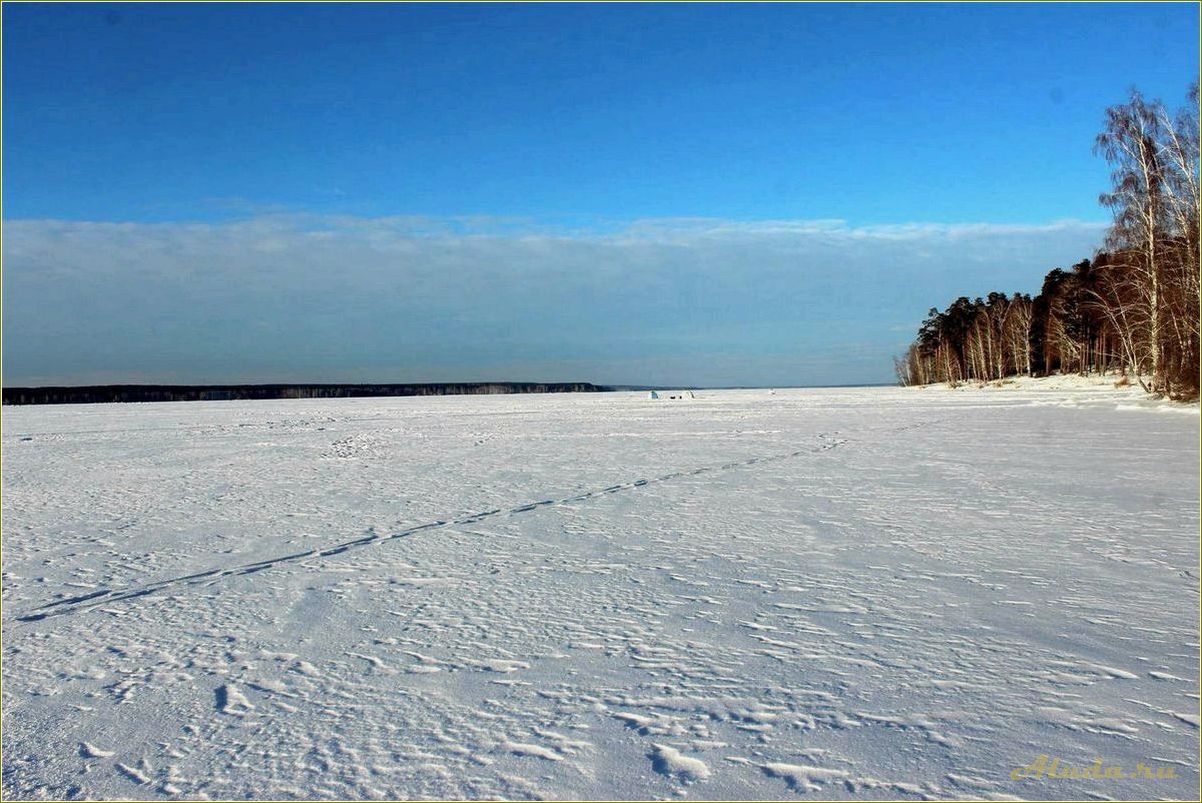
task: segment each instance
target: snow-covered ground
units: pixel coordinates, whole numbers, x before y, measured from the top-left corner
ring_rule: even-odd
[[[933,388],[706,392],[688,401],[649,401],[643,393],[4,408],[3,440],[3,790],[6,798],[794,798],[1027,797],[1191,798],[1199,784],[1199,421],[1197,409],[1147,401],[1138,390],[1041,385],[988,390]],[[1012,779],[1042,754],[1068,765],[1173,768],[1176,777],[1148,780]]]
[[[1106,393],[1127,403],[1137,402],[1140,406],[1159,409],[1189,409],[1197,412],[1198,406],[1155,399],[1139,388],[1138,379],[1133,376],[1124,376],[1114,373],[1082,375],[1070,373],[1039,377],[1020,376],[986,382],[972,381],[960,383],[954,390],[964,391],[983,390],[989,391],[1004,390],[1019,390],[1043,394],[1062,391]],[[928,387],[950,389],[944,384],[936,384]],[[1144,382],[1150,384],[1152,378],[1144,376]]]

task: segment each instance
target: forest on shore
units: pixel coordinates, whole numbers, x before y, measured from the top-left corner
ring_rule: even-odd
[[[1099,198],[1114,214],[1102,251],[1068,268],[1049,271],[1037,296],[991,292],[984,298],[957,297],[943,312],[933,307],[904,355],[894,360],[898,381],[904,385],[993,381],[1019,375],[1116,373],[1120,382],[1136,382],[1153,395],[1180,400],[1197,400],[1199,393],[1199,229],[1202,206],[1199,195],[1199,90],[1196,82],[1189,90],[1186,105],[1173,114],[1160,100],[1148,101],[1134,90],[1127,102],[1106,109],[1104,130],[1097,137],[1095,150],[1111,164],[1113,187]]]
[[[258,400],[277,399],[312,399],[450,395],[491,395],[495,394],[600,392],[608,388],[585,382],[479,382],[473,383],[368,384],[271,384],[249,385],[125,385],[37,387],[4,387],[3,392],[3,405],[38,404],[124,403],[141,402]]]

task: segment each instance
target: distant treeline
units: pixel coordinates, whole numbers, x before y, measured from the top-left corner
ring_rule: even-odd
[[[1199,397],[1199,227],[1202,211],[1199,190],[1199,150],[1198,85],[1191,86],[1187,105],[1173,116],[1160,101],[1148,102],[1135,91],[1127,103],[1107,109],[1105,130],[1097,137],[1096,150],[1112,164],[1113,189],[1099,198],[1115,214],[1104,251],[1067,269],[1048,272],[1039,295],[990,293],[986,299],[960,297],[944,311],[932,308],[907,353],[894,361],[902,385],[993,380],[1021,374],[1117,372],[1139,383],[1149,393],[1188,401]]]
[[[364,384],[355,385],[333,384],[202,385],[198,386],[168,385],[121,385],[66,387],[4,387],[3,404],[59,404],[139,402],[290,399],[487,394],[597,392],[607,389],[590,383],[490,382],[486,383]]]

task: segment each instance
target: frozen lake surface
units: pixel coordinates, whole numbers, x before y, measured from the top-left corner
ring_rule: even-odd
[[[851,798],[1190,798],[1199,788],[1199,419],[1196,411],[1155,404],[1126,389],[1033,387],[1018,390],[856,389],[706,392],[677,403],[624,394],[193,403],[5,408],[3,438],[3,789],[5,798]],[[1044,754],[1070,765],[1172,768],[1175,776],[1149,780],[1014,780],[1010,773]]]

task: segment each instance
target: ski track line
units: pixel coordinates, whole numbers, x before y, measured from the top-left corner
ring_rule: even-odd
[[[207,585],[221,578],[250,574],[313,557],[330,557],[357,548],[413,536],[424,531],[474,523],[503,515],[516,515],[544,508],[565,505],[681,478],[775,462],[810,454],[826,452],[844,444],[847,440],[819,432],[816,437],[827,442],[815,448],[801,449],[779,454],[755,457],[687,470],[675,471],[652,478],[643,478],[577,494],[561,499],[547,499],[510,508],[496,508],[453,519],[440,519],[386,535],[371,535],[342,542],[326,548],[317,548],[225,568],[217,568],[163,580],[123,590],[103,589],[79,596],[59,600],[39,606],[28,613],[13,617],[10,622],[33,622],[87,611],[96,607],[147,596],[163,589],[179,586]],[[895,433],[924,426],[932,422],[924,422],[890,430]]]

